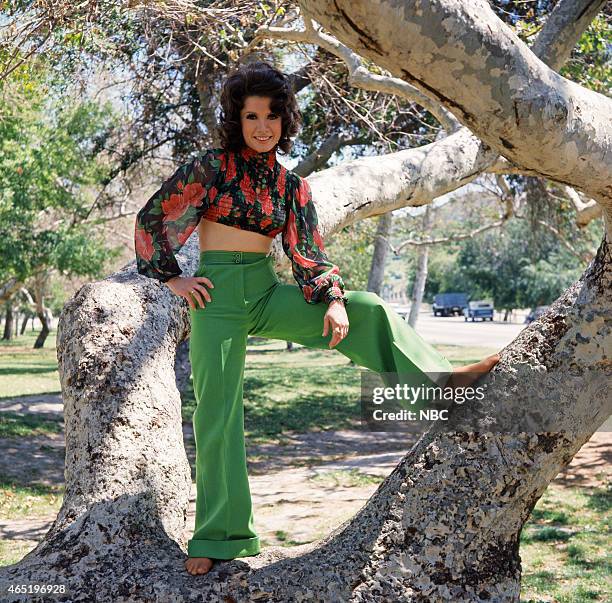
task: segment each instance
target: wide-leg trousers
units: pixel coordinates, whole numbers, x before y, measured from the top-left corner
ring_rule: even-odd
[[[208,289],[212,301],[190,310],[191,330],[189,350],[196,404],[193,421],[196,450],[196,483],[197,487],[195,531],[188,543],[188,556],[224,559],[256,555],[260,552],[259,538],[255,530],[248,476],[244,438],[243,383],[247,337],[254,336],[290,341],[312,348],[327,349],[332,335],[322,336],[324,315],[328,308],[327,303],[308,304],[298,286],[281,283],[274,270],[272,257],[261,252],[209,250],[201,252],[199,265],[195,275],[208,277],[215,287]],[[349,333],[334,348],[359,365],[377,372],[427,372],[447,375],[453,371],[449,361],[415,332],[400,316],[377,295],[371,292],[346,290]]]

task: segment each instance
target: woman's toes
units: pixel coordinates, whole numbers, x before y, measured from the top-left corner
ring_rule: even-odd
[[[204,558],[190,558],[185,562],[185,566],[188,572],[193,575],[199,575],[207,573],[213,565],[214,561],[210,558],[202,557]]]

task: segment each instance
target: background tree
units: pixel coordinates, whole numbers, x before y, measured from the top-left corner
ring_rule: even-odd
[[[534,195],[529,195],[513,209],[512,219],[505,221],[497,228],[483,231],[472,237],[463,238],[458,234],[452,234],[455,229],[467,232],[477,228],[482,216],[471,206],[465,206],[456,201],[437,209],[438,217],[436,224],[430,231],[430,238],[441,242],[429,246],[434,256],[425,292],[426,299],[430,304],[436,293],[448,291],[464,291],[470,294],[472,299],[491,298],[498,309],[510,310],[552,303],[581,273],[585,262],[592,259],[591,253],[600,235],[601,221],[593,221],[585,228],[577,229],[575,225],[575,211],[557,202],[548,206]],[[412,257],[410,266],[415,265]],[[482,205],[474,204],[478,209]]]
[[[64,276],[75,275],[98,277],[103,276],[106,263],[117,255],[115,250],[109,248],[95,225],[110,218],[91,215],[91,206],[95,201],[95,187],[106,177],[107,169],[101,156],[99,141],[113,125],[111,110],[90,102],[77,102],[66,96],[53,96],[53,89],[57,84],[43,61],[22,64],[0,83],[0,234],[3,244],[0,250],[0,283],[4,283],[2,299],[7,300],[22,288],[29,289],[29,298],[43,328],[34,345],[41,348],[49,331],[49,312],[45,305],[49,278],[54,271]]]

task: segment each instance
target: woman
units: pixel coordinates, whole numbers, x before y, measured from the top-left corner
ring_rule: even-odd
[[[138,272],[165,283],[174,293],[188,300],[191,320],[190,355],[197,406],[193,418],[196,447],[196,482],[197,488],[195,532],[188,544],[187,570],[194,575],[208,572],[215,559],[228,559],[259,554],[259,539],[254,529],[243,432],[243,372],[248,335],[293,341],[312,348],[335,348],[358,364],[378,372],[429,372],[444,375],[442,385],[453,370],[447,359],[434,349],[373,292],[346,291],[338,267],[326,257],[308,181],[283,167],[276,159],[276,150],[289,151],[300,124],[300,113],[286,76],[263,61],[242,66],[225,80],[221,96],[222,112],[220,133],[223,147],[203,151],[169,178],[138,213],[135,226],[135,246]],[[175,255],[197,226],[199,230],[200,264],[194,276],[183,276]],[[281,284],[272,266],[271,249],[273,238],[279,233],[298,286]],[[500,358],[496,354],[476,364],[456,369],[467,383],[472,379],[468,374],[487,372]]]

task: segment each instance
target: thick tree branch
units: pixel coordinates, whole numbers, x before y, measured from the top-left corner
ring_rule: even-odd
[[[591,199],[586,203],[582,201],[578,192],[571,187],[567,186],[564,188],[568,197],[572,202],[577,212],[576,222],[579,227],[584,227],[592,220],[602,215],[602,208],[595,200]]]
[[[324,167],[333,154],[338,151],[343,147],[352,144],[354,139],[343,134],[333,133],[324,140],[317,149],[302,159],[296,167],[292,171],[304,177]]]
[[[493,12],[485,0],[462,3],[439,0],[423,3],[382,1],[375,4],[361,0],[311,0],[301,5],[306,17],[315,18],[343,43],[439,101],[485,142],[516,164],[556,181],[574,186],[612,211],[612,186],[610,178],[612,139],[608,134],[612,126],[612,101],[562,77],[544,64]]]
[[[572,50],[584,32],[606,3],[606,0],[561,0],[555,6],[546,20],[531,49],[540,59],[555,71],[559,71],[569,58]]]
[[[452,114],[439,103],[402,79],[373,73],[364,65],[361,57],[332,36],[323,32],[316,22],[305,17],[305,30],[297,30],[292,28],[265,26],[259,28],[249,46],[254,46],[262,39],[268,38],[317,45],[344,61],[348,70],[348,80],[351,85],[364,90],[381,92],[395,95],[406,100],[415,102],[434,115],[446,130],[450,133],[458,129],[459,124]]]

